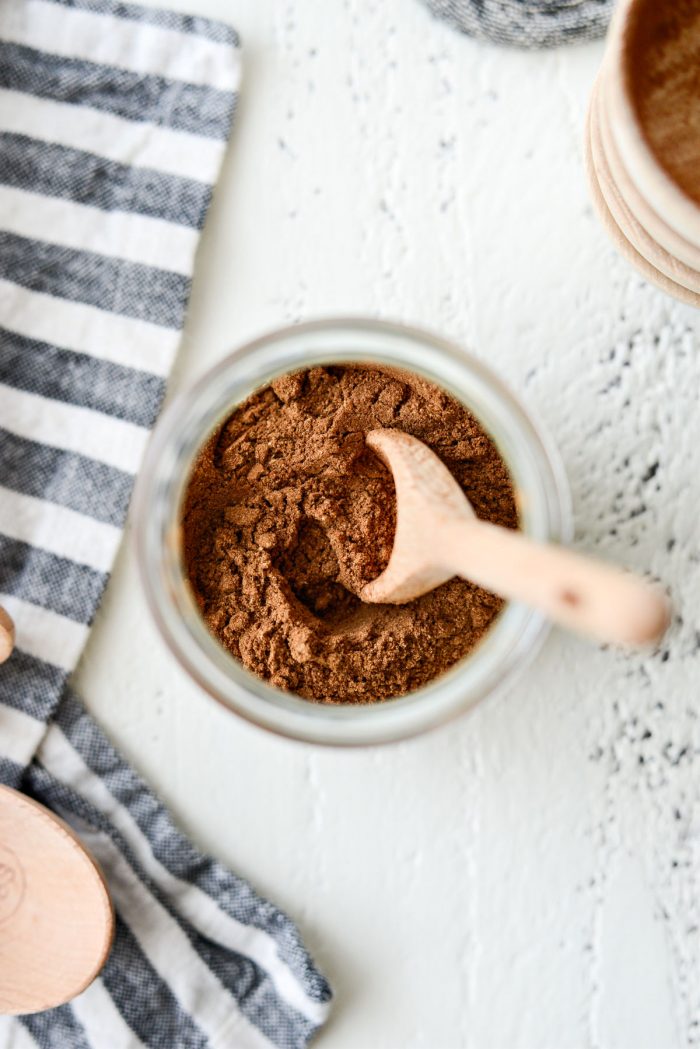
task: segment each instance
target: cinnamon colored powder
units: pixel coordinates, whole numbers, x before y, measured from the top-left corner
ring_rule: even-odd
[[[479,517],[510,527],[518,526],[514,492],[505,464],[478,422],[463,406],[436,387],[412,375],[354,366],[317,368],[285,376],[255,394],[233,412],[201,452],[192,470],[183,512],[184,557],[189,580],[208,628],[244,666],[275,686],[320,702],[367,703],[406,693],[442,674],[480,641],[503,605],[499,598],[458,578],[403,606],[362,604],[356,593],[384,569],[391,551],[395,524],[395,496],[390,472],[364,443],[367,430],[394,426],[421,439],[437,453],[464,489]]]
[[[638,0],[630,10],[624,49],[624,62],[627,85],[644,134],[659,163],[686,194],[700,203],[700,0]]]

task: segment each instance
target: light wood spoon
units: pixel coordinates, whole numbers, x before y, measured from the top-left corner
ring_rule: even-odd
[[[0,1014],[21,1014],[41,1011],[67,1002],[86,988],[103,966],[111,945],[114,929],[114,918],[110,898],[101,873],[95,862],[75,835],[62,821],[37,802],[6,786],[0,786]]]
[[[401,604],[418,597],[458,574],[501,596],[531,605],[559,624],[607,643],[640,644],[658,640],[668,625],[671,613],[668,601],[658,588],[621,570],[555,546],[536,543],[519,532],[480,521],[454,478],[435,454],[419,440],[400,431],[381,429],[368,432],[366,441],[393,473],[397,506],[396,534],[387,569],[359,592],[365,602]]]
[[[6,661],[13,651],[15,640],[15,629],[13,621],[5,609],[0,606],[0,664]]]

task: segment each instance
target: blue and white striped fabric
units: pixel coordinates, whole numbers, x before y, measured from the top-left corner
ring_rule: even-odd
[[[197,243],[230,130],[240,74],[237,34],[225,25],[108,0],[3,0],[0,4],[0,602],[15,619],[18,647],[0,671],[0,781],[26,791],[52,808],[76,829],[105,870],[118,915],[115,945],[101,976],[70,1005],[18,1019],[0,1019],[0,1047],[20,1049],[189,1049],[305,1046],[326,1017],[330,992],[289,919],[237,877],[197,851],[178,833],[160,803],[105,739],[69,686],[116,552],[134,479],[180,337]]]
[[[611,16],[614,0],[424,0],[431,10],[458,30],[476,38],[523,48],[540,48],[553,47],[581,40],[594,39],[604,35]]]

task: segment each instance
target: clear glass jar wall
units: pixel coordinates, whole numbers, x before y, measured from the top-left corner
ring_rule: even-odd
[[[535,540],[565,542],[572,536],[568,487],[556,452],[527,412],[493,373],[457,346],[431,334],[393,324],[360,319],[316,321],[273,332],[236,350],[169,405],[155,430],[135,494],[135,526],[140,567],[150,607],[169,648],[195,681],[227,708],[259,726],[288,737],[325,744],[364,745],[394,741],[423,732],[454,717],[505,685],[531,659],[548,627],[539,612],[509,602],[480,646],[447,673],[416,692],[374,705],[317,704],[271,687],[241,665],[210,635],[198,611],[184,574],[181,556],[180,509],[193,459],[206,439],[229,412],[255,390],[287,372],[318,365],[358,363],[410,370],[443,387],[476,415],[493,438],[508,465],[516,487],[522,530]]]

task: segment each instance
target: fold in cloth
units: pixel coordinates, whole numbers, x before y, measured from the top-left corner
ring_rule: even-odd
[[[310,959],[292,922],[244,881],[195,849],[174,827],[167,812],[99,730],[69,686],[116,553],[133,483],[180,337],[197,243],[230,130],[239,82],[239,41],[230,26],[108,0],[6,0],[0,8],[0,602],[16,620],[17,648],[0,670],[0,781],[25,791],[53,809],[77,831],[105,870],[118,917],[115,944],[101,975],[83,994],[64,1007],[16,1019],[0,1018],[0,1047],[59,1049],[304,1047],[326,1017],[331,990]]]
[[[474,37],[508,45],[526,48],[554,47],[579,40],[594,39],[604,35],[611,16],[614,0],[424,0],[432,12],[462,32]]]

